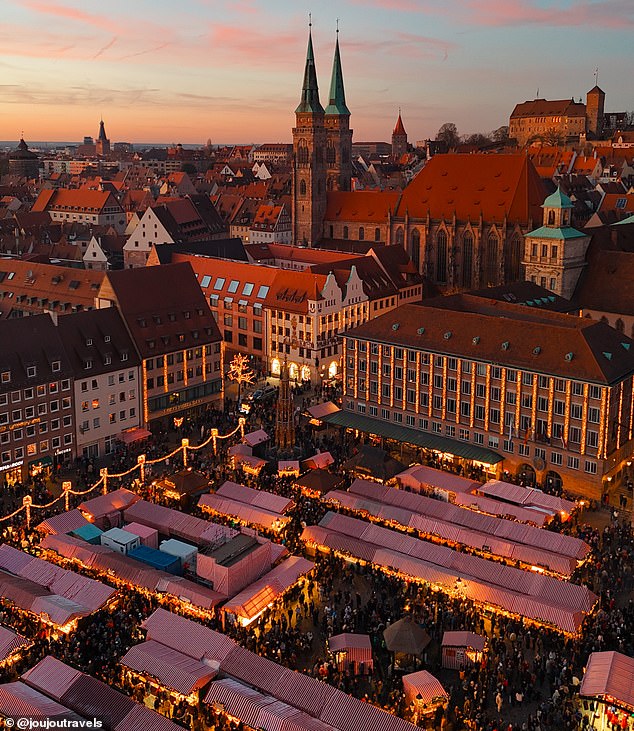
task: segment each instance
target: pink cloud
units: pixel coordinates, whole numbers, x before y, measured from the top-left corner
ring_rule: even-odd
[[[49,15],[74,21],[81,22],[111,33],[119,33],[122,29],[110,21],[107,17],[95,14],[85,12],[74,7],[45,2],[39,2],[36,0],[31,0],[23,4],[35,13]]]

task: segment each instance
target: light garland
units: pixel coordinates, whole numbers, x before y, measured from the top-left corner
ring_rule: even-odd
[[[589,385],[585,382],[583,390],[582,424],[581,427],[581,440],[580,451],[581,455],[585,455],[586,451],[587,422],[588,401]]]

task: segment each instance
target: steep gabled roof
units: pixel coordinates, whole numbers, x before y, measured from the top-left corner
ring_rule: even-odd
[[[331,192],[327,193],[327,207],[325,217],[326,221],[333,221],[368,223],[387,223],[388,215],[396,210],[401,193],[397,191],[379,191],[369,190],[367,191],[343,192],[344,191]]]
[[[396,217],[426,218],[428,211],[432,220],[451,220],[454,214],[459,221],[478,221],[480,216],[487,222],[502,223],[505,219],[510,223],[527,224],[529,220],[542,221],[541,206],[546,195],[545,188],[530,160],[524,154],[446,154],[433,157],[402,193],[396,213]]]

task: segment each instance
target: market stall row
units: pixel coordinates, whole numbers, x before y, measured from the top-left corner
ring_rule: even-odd
[[[362,702],[319,680],[290,669],[247,650],[226,636],[190,620],[158,608],[141,626],[147,631],[147,641],[153,641],[206,665],[217,663],[219,674],[251,689],[243,692],[239,685],[221,692],[223,686],[213,685],[206,697],[207,702],[222,705],[226,712],[250,725],[256,710],[244,698],[256,696],[249,692],[254,690],[265,698],[259,696],[255,706],[259,707],[257,719],[267,731],[278,729],[321,731],[328,729],[343,731],[354,728],[362,728],[366,731],[414,731],[415,726],[371,704]],[[280,711],[270,716],[259,711],[277,702],[284,704],[274,706]],[[137,665],[138,671],[152,674],[152,666],[144,667]],[[281,725],[280,714],[283,719],[291,719],[298,724]]]
[[[23,674],[20,681],[0,685],[0,715],[6,719],[48,719],[60,722],[65,720],[75,727],[85,727],[96,718],[100,720],[104,727],[113,731],[137,731],[141,729],[155,731],[180,731],[181,728],[165,717],[142,705],[97,679],[71,667],[51,656],[46,656],[35,666]]]
[[[200,497],[198,505],[203,511],[231,517],[244,524],[249,524],[270,530],[277,531],[289,523],[290,518],[283,514],[294,505],[293,500],[261,490],[256,490],[234,482],[227,481],[214,492]]]
[[[12,602],[21,609],[36,615],[54,625],[65,628],[79,618],[87,616],[107,605],[116,594],[115,589],[100,582],[80,575],[23,552],[7,544],[2,544],[0,548],[0,596]]]
[[[334,551],[344,556],[366,561],[407,578],[427,582],[443,590],[515,616],[522,616],[570,634],[578,633],[585,615],[593,610],[598,598],[585,587],[558,580],[549,576],[504,565],[476,556],[466,554],[360,520],[330,512],[315,526],[307,526],[302,533],[302,540],[309,545]]]
[[[324,496],[324,500],[367,515],[372,519],[388,521],[406,529],[413,529],[429,538],[467,546],[485,554],[519,562],[529,567],[535,566],[568,578],[590,551],[590,547],[580,539],[497,517],[485,515],[419,494],[408,492],[362,480],[356,480],[347,491],[335,490]]]

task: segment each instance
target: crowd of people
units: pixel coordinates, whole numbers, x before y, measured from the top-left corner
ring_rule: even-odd
[[[630,525],[613,517],[600,529],[582,519],[552,526],[586,540],[594,552],[573,577],[599,595],[600,608],[586,623],[579,638],[567,638],[554,631],[479,608],[471,603],[386,574],[381,569],[330,554],[310,556],[317,563],[313,573],[288,591],[273,607],[249,627],[221,622],[219,618],[206,620],[212,628],[226,632],[245,647],[290,667],[299,668],[361,698],[407,718],[413,718],[412,709],[405,706],[401,677],[406,670],[424,668],[441,678],[449,693],[449,702],[418,722],[438,729],[498,731],[535,731],[578,729],[590,724],[596,707],[579,701],[578,684],[591,651],[614,650],[634,656],[634,604],[630,598],[634,583],[634,537]],[[5,600],[0,607],[0,623],[14,628],[34,643],[16,664],[0,669],[1,682],[13,680],[48,653],[125,691],[140,702],[147,702],[151,688],[123,674],[119,661],[128,648],[142,640],[141,622],[159,605],[159,599],[132,591],[121,594],[115,609],[101,611],[79,621],[73,632],[63,635],[28,614],[14,610]],[[290,522],[278,537],[293,554],[306,551],[299,537],[304,526],[317,523],[328,509],[321,500],[303,494],[292,479],[265,470],[259,477],[239,475],[227,455],[228,441],[220,441],[216,455],[210,446],[189,452],[188,463],[218,485],[228,478],[293,498]],[[211,411],[185,422],[178,432],[156,433],[150,442],[117,447],[108,471],[123,472],[136,465],[138,454],[144,453],[148,460],[160,458],[187,436],[194,446],[203,442],[215,427],[223,435],[235,429],[236,417],[229,406],[222,411]],[[166,690],[152,693],[154,707],[186,728],[232,731],[240,727],[209,706],[174,700]],[[345,631],[370,635],[375,657],[373,674],[358,676],[340,669],[326,650],[328,637]],[[482,662],[455,670],[442,669],[439,647],[445,630],[470,630],[488,637],[488,646]],[[395,658],[385,647],[382,630],[408,613],[432,638],[428,651],[420,658]],[[303,423],[297,427],[297,444],[306,457],[320,450],[331,452],[338,470],[358,443],[353,438],[327,432],[315,434]],[[181,467],[178,457],[147,467],[145,485],[140,484],[138,472],[109,482],[109,488],[131,486],[149,499],[169,501],[154,494],[149,483]],[[40,538],[34,526],[26,527],[23,513],[0,525],[4,541],[35,553]],[[16,485],[2,496],[4,514],[19,506],[26,493],[41,505],[53,499],[49,485],[40,477],[25,486]],[[254,403],[247,428],[273,432],[274,414],[272,408]],[[78,460],[73,487],[79,491],[96,480],[97,469],[90,460]],[[38,511],[36,522],[61,509],[59,504],[46,511]],[[71,506],[85,498],[74,495]]]

